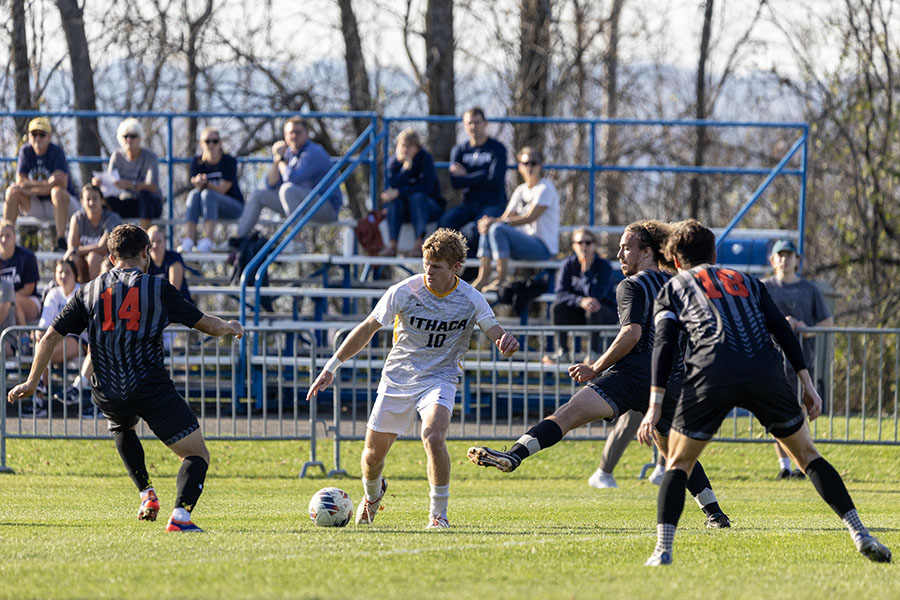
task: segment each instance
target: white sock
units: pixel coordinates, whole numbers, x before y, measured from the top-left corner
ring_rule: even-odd
[[[658,555],[664,552],[672,553],[674,538],[676,530],[676,526],[674,524],[662,523],[657,523],[657,532],[658,538],[654,553]]]
[[[449,495],[449,484],[441,486],[431,485],[430,488],[430,511],[432,515],[440,516],[446,513],[448,505]]]
[[[171,516],[173,520],[181,522],[189,522],[191,519],[191,513],[183,508],[179,507],[174,509]]]
[[[713,503],[717,501],[715,494],[710,488],[706,488],[694,497],[695,501],[701,509],[707,505]]]
[[[382,483],[383,478],[380,476],[374,480],[370,481],[363,478],[362,481],[366,498],[370,501],[374,501],[379,499],[381,495]]]
[[[90,387],[89,378],[82,375],[79,375],[74,378],[72,385],[77,389],[87,389]]]
[[[147,497],[151,491],[155,494],[155,489],[151,486],[140,492],[140,496],[142,501],[147,498]]]
[[[869,535],[869,531],[862,523],[855,508],[851,509],[841,518],[847,528],[855,542],[864,535]]]
[[[778,460],[781,469],[791,470],[791,459],[787,457],[782,458],[780,456]]]

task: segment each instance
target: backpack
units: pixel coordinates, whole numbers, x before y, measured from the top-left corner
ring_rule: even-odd
[[[249,263],[259,252],[268,241],[268,238],[254,230],[249,236],[241,240],[233,254],[229,257],[229,261],[233,266],[233,271],[230,280],[231,285],[239,285],[243,271]],[[260,304],[262,309],[268,312],[273,312],[272,300],[272,296],[268,295],[262,295]],[[268,286],[269,281],[267,272],[264,272],[261,279],[261,286]],[[255,280],[256,268],[248,274],[248,283]],[[247,288],[252,288],[249,284]]]

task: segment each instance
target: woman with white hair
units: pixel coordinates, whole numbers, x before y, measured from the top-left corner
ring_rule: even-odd
[[[117,138],[121,147],[115,150],[109,159],[108,172],[119,174],[115,184],[119,191],[118,195],[105,197],[108,207],[124,218],[139,218],[141,227],[145,229],[150,226],[152,219],[159,218],[162,212],[162,202],[158,179],[158,158],[156,154],[140,145],[144,131],[136,118],[127,118],[120,123],[117,130]],[[95,176],[91,183],[101,186],[100,180]]]

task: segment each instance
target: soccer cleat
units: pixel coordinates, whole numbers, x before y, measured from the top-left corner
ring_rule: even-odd
[[[789,479],[791,476],[791,470],[786,468],[782,468],[779,472],[777,476],[778,479]]]
[[[806,476],[803,471],[797,468],[795,468],[791,473],[790,477],[793,479],[799,479],[801,480],[806,478]]]
[[[386,480],[382,478],[381,494],[377,500],[371,502],[364,494],[363,501],[358,505],[355,520],[356,524],[371,524],[375,517],[378,510],[383,510],[383,507],[380,506],[385,494],[387,486]]]
[[[138,519],[140,520],[155,521],[160,507],[159,501],[157,496],[152,488],[149,488],[146,495],[142,500],[138,513]]]
[[[73,406],[82,402],[82,390],[74,386],[70,386],[63,392],[57,392],[53,394],[53,399],[58,402],[62,403],[69,406]]]
[[[203,530],[197,526],[191,521],[178,521],[171,517],[170,517],[166,526],[165,531],[170,532],[203,532]]]
[[[665,474],[665,468],[663,465],[657,464],[649,478],[649,482],[655,485],[661,485],[663,478]]]
[[[866,534],[856,540],[856,544],[859,552],[865,556],[870,560],[876,562],[891,562],[892,555],[891,550],[881,543],[872,535]]]
[[[603,472],[602,470],[598,469],[589,478],[588,483],[590,486],[598,489],[618,488],[617,482],[612,474]]]
[[[644,566],[663,566],[672,564],[672,555],[668,552],[664,551],[662,552],[654,552],[647,560],[644,564]]]
[[[730,520],[723,512],[717,512],[709,515],[706,521],[706,527],[711,529],[722,528],[730,528],[731,524]]]
[[[498,451],[487,447],[470,447],[467,453],[468,459],[477,465],[487,467],[494,467],[505,473],[514,471],[521,463],[521,458],[515,454]]]
[[[429,518],[429,522],[426,526],[426,529],[435,529],[450,528],[449,523],[445,512],[444,514],[438,515],[431,514]]]

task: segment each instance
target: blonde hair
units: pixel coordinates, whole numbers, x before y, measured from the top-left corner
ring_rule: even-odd
[[[431,262],[444,261],[452,267],[457,263],[464,263],[468,250],[466,238],[459,232],[455,230],[447,228],[440,228],[430,235],[425,241],[422,246],[423,257]]]
[[[414,128],[410,127],[399,132],[396,139],[396,144],[399,145],[404,142],[421,148],[422,146],[418,132]]]
[[[139,139],[143,139],[143,129],[139,121],[136,118],[130,117],[125,119],[118,125],[117,132],[117,138],[121,146],[124,146],[125,142],[125,135],[130,133],[137,135]]]

